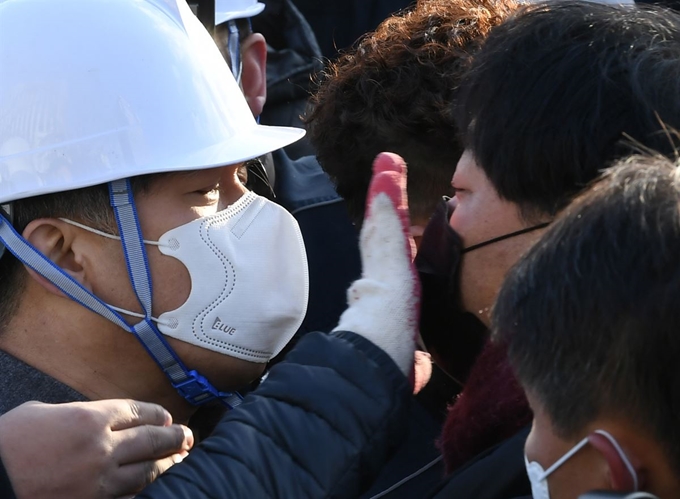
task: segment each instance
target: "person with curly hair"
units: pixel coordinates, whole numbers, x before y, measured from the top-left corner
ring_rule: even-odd
[[[452,110],[456,87],[470,56],[489,31],[515,10],[517,4],[508,0],[498,2],[465,0],[421,0],[412,10],[400,12],[385,20],[375,31],[364,36],[351,50],[344,53],[325,70],[318,89],[311,99],[312,109],[306,117],[308,133],[322,167],[332,178],[339,194],[345,198],[352,218],[359,225],[363,219],[366,194],[371,176],[370,164],[375,155],[384,150],[394,151],[404,158],[409,166],[408,190],[411,216],[415,236],[419,235],[418,227],[424,227],[442,195],[452,195],[450,180],[463,148],[457,137],[457,129]]]

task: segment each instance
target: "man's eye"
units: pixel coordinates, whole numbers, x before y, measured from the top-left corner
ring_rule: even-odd
[[[194,191],[194,192],[201,195],[206,195],[213,194],[219,192],[219,184],[214,185],[210,186]]]

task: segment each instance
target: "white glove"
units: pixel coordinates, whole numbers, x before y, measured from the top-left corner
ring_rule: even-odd
[[[376,157],[373,166],[373,177],[368,191],[365,217],[360,236],[360,248],[363,272],[361,278],[353,283],[348,291],[348,308],[342,315],[336,330],[351,331],[366,338],[386,352],[407,377],[412,374],[418,326],[419,312],[420,286],[412,260],[415,253],[415,244],[411,236],[406,189],[406,166],[402,158],[393,153],[382,153]]]

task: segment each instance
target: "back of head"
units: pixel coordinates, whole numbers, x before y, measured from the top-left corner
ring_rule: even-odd
[[[549,417],[556,433],[565,440],[575,439],[597,420],[624,422],[636,433],[657,442],[676,476],[680,471],[680,376],[676,362],[680,354],[680,306],[680,170],[668,160],[658,157],[632,157],[609,170],[602,179],[568,206],[545,235],[510,272],[499,294],[493,316],[497,336],[508,344],[510,357],[521,382]]]
[[[329,66],[317,94],[312,99],[313,109],[307,120],[310,137],[322,167],[336,182],[338,192],[347,200],[353,219],[362,220],[366,193],[371,175],[371,162],[379,152],[387,150],[400,154],[409,164],[409,200],[412,218],[427,220],[441,195],[449,193],[451,176],[462,150],[456,138],[457,130],[451,108],[457,84],[469,56],[489,30],[506,18],[516,6],[511,0],[474,2],[470,0],[420,0],[412,11],[406,11],[388,18],[373,32],[361,39],[355,47]]]
[[[462,82],[457,119],[464,141],[501,196],[529,210],[553,214],[612,161],[631,153],[631,140],[662,153],[671,152],[671,145],[662,130],[660,120],[680,128],[680,16],[668,9],[605,5],[588,2],[554,2],[527,7],[492,31]]]

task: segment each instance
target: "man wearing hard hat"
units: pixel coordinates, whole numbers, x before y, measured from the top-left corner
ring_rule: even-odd
[[[21,405],[30,399],[53,403],[125,397],[164,405],[176,422],[185,422],[198,406],[212,401],[232,408],[242,402],[235,389],[260,375],[268,359],[280,352],[304,318],[308,292],[307,260],[298,224],[284,209],[245,189],[235,173],[242,162],[290,144],[305,133],[298,129],[258,126],[217,47],[183,0],[0,0],[0,244],[0,364],[6,380],[0,386],[0,415],[41,422],[50,406]],[[369,446],[386,441],[409,392],[405,376],[412,370],[418,291],[405,230],[408,225],[403,164],[385,155],[378,168],[384,176],[375,186],[372,231],[364,240],[375,245],[363,279],[352,291],[352,306],[334,335],[308,335],[288,362],[273,370],[267,381],[236,411],[231,411],[184,469],[194,498],[203,495],[207,472],[215,486],[242,492],[276,486],[277,480],[241,475],[244,456],[267,472],[277,469],[298,492],[330,490],[351,478],[342,467],[324,464],[356,462]],[[81,428],[105,444],[92,466],[80,467],[83,460],[26,461],[11,459],[19,449],[35,453],[41,434],[11,433],[3,416],[0,453],[10,480],[0,467],[0,492],[19,497],[127,497],[140,489],[110,489],[111,474],[95,475],[110,452],[106,438],[121,425],[102,416],[103,422]],[[337,418],[333,426],[339,445],[326,449],[326,459],[318,460],[316,451],[301,457],[315,459],[317,479],[307,482],[291,478],[306,468],[285,452],[287,429],[301,422],[309,437],[326,435],[328,422]],[[99,409],[100,413],[115,412],[133,427],[143,411],[139,404]],[[170,480],[148,493],[164,498],[179,488]],[[85,411],[63,405],[53,415],[85,415]],[[95,489],[74,495],[80,477]],[[110,467],[123,469],[124,456],[114,456]],[[161,420],[146,422],[160,425],[170,417],[155,406]],[[71,425],[60,435],[71,444]],[[380,380],[363,387],[364,375]],[[72,489],[64,488],[63,475],[71,478]],[[341,438],[352,434],[352,444],[347,446]],[[41,464],[38,477],[29,467]],[[386,305],[399,307],[393,314]]]
[[[289,144],[304,135],[300,129],[258,126],[216,46],[183,0],[60,1],[11,0],[0,4],[0,198],[0,240],[6,249],[0,261],[0,365],[13,381],[0,386],[0,414],[31,399],[53,402],[124,397],[160,403],[180,422],[186,421],[198,405],[215,400],[232,407],[241,401],[234,390],[260,375],[267,361],[281,350],[300,325],[306,311],[308,284],[305,250],[297,223],[284,209],[244,189],[235,173],[242,162]]]

